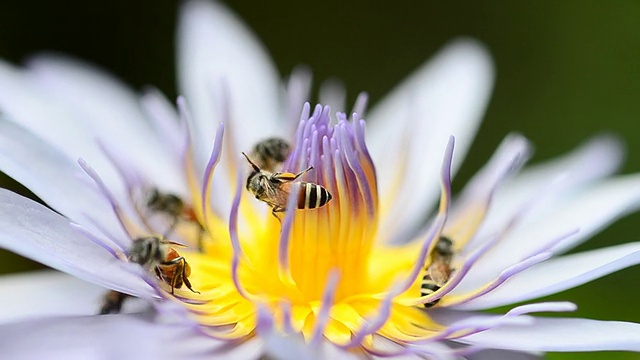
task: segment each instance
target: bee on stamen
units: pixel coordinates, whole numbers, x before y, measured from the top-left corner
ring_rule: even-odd
[[[164,231],[163,236],[169,237],[178,224],[182,222],[197,225],[198,229],[198,248],[202,251],[202,245],[201,243],[204,231],[202,224],[198,221],[193,208],[178,196],[172,193],[162,192],[158,188],[153,188],[148,191],[145,202],[147,212],[154,214],[162,214],[169,218],[169,227]]]
[[[272,137],[258,142],[250,153],[250,156],[255,162],[260,169],[270,172],[276,172],[282,165],[290,155],[290,146],[288,142],[282,138]]]
[[[273,216],[280,220],[276,213],[285,211],[288,199],[292,189],[292,183],[301,176],[314,168],[311,166],[305,170],[296,174],[286,172],[284,173],[273,173],[263,170],[259,167],[243,152],[243,154],[252,167],[253,171],[247,178],[246,189],[252,193],[257,199],[269,205],[272,209]],[[297,209],[312,209],[321,207],[327,204],[333,198],[328,190],[320,185],[314,183],[299,181],[298,193],[293,195],[297,197]]]
[[[439,290],[449,279],[453,270],[451,267],[451,262],[454,254],[453,241],[445,236],[441,236],[438,240],[430,256],[430,264],[425,270],[421,285],[421,295],[422,297],[430,295]],[[440,299],[438,299],[424,304],[424,308],[429,308],[437,304]]]

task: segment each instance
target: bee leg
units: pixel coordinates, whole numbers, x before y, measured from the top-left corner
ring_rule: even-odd
[[[126,298],[130,296],[130,295],[111,290],[106,293],[104,297],[104,302],[100,310],[100,315],[111,314],[115,314],[120,313],[123,304]]]
[[[189,280],[188,281],[188,277],[184,276],[183,277],[183,281],[184,283],[191,292],[195,293],[200,294],[200,292],[193,289],[191,284]]]
[[[312,170],[313,168],[313,166],[309,166],[308,168],[302,171],[295,175],[292,181],[295,180],[306,173]]]
[[[282,220],[281,219],[277,214],[279,212],[284,212],[286,209],[284,207],[278,206],[274,206],[272,209],[272,215],[278,220],[280,224],[282,224]]]
[[[176,227],[179,221],[179,218],[177,217],[173,217],[173,220],[172,220],[170,225],[164,233],[163,236],[164,238],[168,238],[172,234]]]

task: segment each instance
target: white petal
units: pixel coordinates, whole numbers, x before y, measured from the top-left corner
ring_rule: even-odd
[[[509,175],[518,170],[523,163],[528,159],[530,151],[530,145],[524,137],[517,135],[510,135],[505,138],[490,160],[470,181],[465,187],[458,199],[454,203],[443,231],[444,235],[454,240],[457,248],[468,242],[475,234],[485,217],[495,191]]]
[[[456,309],[483,309],[521,302],[560,292],[580,285],[624,268],[640,263],[640,243],[632,243],[575,254],[549,260],[534,266],[521,273],[516,275],[496,289],[485,295],[461,305],[455,306]]]
[[[600,184],[584,189],[576,194],[571,194],[559,199],[556,206],[549,208],[547,212],[528,222],[524,222],[509,233],[479,261],[456,288],[453,293],[459,294],[467,292],[486,284],[503,270],[542,249],[550,247],[556,253],[585,241],[595,233],[619,217],[636,209],[640,206],[640,175],[632,175],[604,181]],[[580,229],[578,233],[567,238],[556,245],[552,245],[555,239],[576,229]]]
[[[170,189],[182,189],[187,188],[179,174],[181,169],[170,152],[171,148],[163,143],[151,127],[145,116],[135,93],[111,76],[93,67],[75,60],[56,56],[41,55],[30,60],[29,65],[34,80],[48,92],[48,96],[64,104],[69,104],[74,114],[84,120],[90,131],[86,136],[92,137],[94,141],[98,139],[107,145],[125,150],[130,162],[135,164],[140,172],[154,179],[160,187]],[[84,154],[73,154],[78,158]],[[100,167],[95,169],[101,171]]]
[[[119,225],[108,203],[87,180],[86,176],[76,162],[58,151],[45,141],[13,123],[0,118],[0,170],[24,185],[52,208],[77,222],[85,224],[86,215],[90,215],[101,223],[106,228],[118,229]]]
[[[75,159],[81,156],[91,162],[96,169],[98,169],[107,182],[117,184],[119,179],[112,166],[96,145],[95,137],[92,133],[90,126],[83,117],[73,111],[71,104],[64,104],[50,97],[33,82],[32,76],[0,60],[0,108],[4,119],[12,121],[29,130],[41,138],[56,146],[63,153],[70,158]]]
[[[0,277],[0,291],[3,295],[0,299],[0,324],[53,316],[93,315],[97,314],[107,290],[100,286],[86,282],[70,275],[53,271],[39,271],[13,275],[7,275]],[[143,311],[147,306],[144,301],[132,298],[124,304],[123,312],[127,313]]]
[[[453,170],[458,168],[471,144],[488,102],[494,78],[492,61],[483,46],[471,40],[459,40],[447,46],[432,60],[420,68],[371,111],[369,117],[369,145],[377,170],[381,199],[381,235],[383,239],[393,233],[393,229],[414,229],[432,206],[438,194],[439,185],[439,166],[450,134],[456,137],[456,146]]]
[[[224,101],[230,101],[231,130],[235,133],[234,140],[241,151],[248,151],[258,140],[275,134],[278,123],[285,120],[279,118],[279,97],[281,93],[277,72],[260,43],[232,12],[220,3],[200,0],[191,0],[183,5],[179,22],[177,43],[178,47],[178,78],[180,91],[186,98],[190,106],[197,125],[198,142],[205,152],[200,156],[207,156],[214,138],[215,129],[218,123],[224,120]]]
[[[609,321],[602,321],[574,318],[535,318],[535,323],[531,326],[506,326],[489,330],[462,338],[457,341],[490,348],[507,349],[525,351],[640,351],[640,324]]]
[[[108,252],[82,235],[71,227],[68,220],[45,207],[35,202],[4,189],[0,189],[0,247],[90,282],[115,290],[146,298],[150,297],[153,291],[140,277],[124,269],[121,262],[117,260]]]
[[[559,158],[530,167],[506,182],[497,192],[492,202],[491,209],[486,218],[480,232],[485,235],[500,230],[526,202],[533,199],[536,211],[543,212],[545,208],[554,207],[553,200],[557,195],[567,191],[574,191],[597,179],[610,175],[619,168],[623,155],[623,147],[618,139],[609,135],[601,135],[590,140],[572,152]],[[532,210],[528,210],[530,215]]]
[[[194,329],[176,324],[162,324],[141,316],[123,315],[110,316],[56,317],[0,326],[0,345],[3,350],[3,357],[14,359],[80,359],[84,360],[101,359],[210,359],[214,358],[235,359],[256,359],[260,356],[261,347],[258,341],[253,340],[243,344],[229,344],[198,334]]]

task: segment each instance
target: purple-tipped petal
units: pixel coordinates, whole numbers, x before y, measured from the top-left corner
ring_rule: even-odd
[[[619,167],[623,156],[623,150],[619,140],[613,136],[602,135],[594,138],[567,154],[547,162],[528,167],[507,181],[497,192],[492,203],[492,210],[487,214],[484,227],[489,232],[501,228],[518,209],[532,197],[536,198],[536,206],[540,212],[547,208],[555,206],[554,199],[559,195],[567,191],[575,191],[582,188],[595,180],[611,174]]]
[[[90,282],[112,289],[143,297],[150,297],[153,290],[137,276],[124,269],[116,259],[108,252],[82,235],[71,227],[68,220],[34,201],[25,198],[4,189],[0,189],[0,219],[2,231],[0,235],[0,247],[11,251]]]
[[[467,282],[479,284],[487,281],[503,269],[511,265],[520,259],[555,241],[554,238],[572,229],[579,229],[578,233],[569,237],[554,245],[550,250],[554,253],[558,253],[581,243],[616,219],[640,207],[640,175],[628,175],[605,181],[599,184],[574,194],[568,195],[558,200],[554,207],[534,217],[529,216],[505,236],[497,246],[484,258],[479,261],[473,273],[474,281],[470,278]]]
[[[58,151],[45,141],[35,136],[19,126],[0,117],[0,170],[26,186],[50,206],[61,213],[78,222],[87,220],[85,214],[89,213],[107,227],[117,227],[118,223],[112,212],[109,204],[95,189],[89,181],[82,181],[86,176],[78,166],[75,161]]]
[[[525,301],[560,292],[580,285],[624,268],[640,263],[640,243],[631,243],[622,245],[575,254],[549,260],[536,265],[514,276],[495,290],[456,307],[460,309],[485,309]]]

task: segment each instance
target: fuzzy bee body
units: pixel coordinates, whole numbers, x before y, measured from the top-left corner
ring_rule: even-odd
[[[273,137],[261,141],[256,144],[250,154],[252,159],[255,161],[257,166],[262,169],[271,172],[275,172],[286,160],[290,154],[290,146],[288,142],[281,138]]]
[[[161,214],[169,218],[169,227],[164,233],[166,237],[181,221],[197,224],[200,228],[201,226],[192,207],[181,198],[173,193],[163,192],[156,188],[152,188],[147,192],[145,203],[146,212],[150,212],[150,215],[157,214]]]
[[[431,261],[429,266],[425,270],[421,285],[421,296],[428,296],[441,289],[441,288],[449,279],[453,270],[450,265],[454,254],[453,241],[447,237],[441,236],[435,246],[431,255]],[[438,303],[440,299],[438,299],[431,302],[425,303],[423,307],[428,308],[432,307]]]
[[[301,182],[298,195],[297,209],[312,209],[321,207],[327,204],[332,198],[331,194],[323,187],[317,184],[313,183],[305,182]]]
[[[276,212],[285,212],[289,196],[296,196],[296,204],[298,209],[315,209],[326,205],[332,198],[330,192],[325,188],[318,184],[302,181],[294,183],[300,186],[293,187],[294,181],[307,172],[314,168],[310,167],[303,171],[297,174],[289,173],[271,173],[263,170],[253,163],[245,153],[242,153],[253,167],[253,172],[248,176],[246,184],[246,189],[252,193],[257,199],[268,204],[272,209],[272,214],[277,218]],[[297,193],[291,194],[294,188]]]
[[[191,273],[191,269],[185,258],[178,253],[172,246],[180,246],[179,244],[168,241],[156,236],[138,238],[134,240],[128,256],[129,261],[136,263],[147,269],[153,269],[158,277],[171,286],[171,293],[173,294],[175,288],[181,288],[184,284],[191,292],[198,293],[192,287],[188,278]]]

